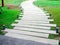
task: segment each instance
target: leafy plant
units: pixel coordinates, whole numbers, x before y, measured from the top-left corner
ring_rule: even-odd
[[[2,14],[2,7],[0,7],[0,14]]]

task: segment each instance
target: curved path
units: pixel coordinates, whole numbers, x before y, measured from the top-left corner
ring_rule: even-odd
[[[48,22],[48,19],[46,15],[43,10],[35,6],[33,3],[35,0],[28,0],[24,2],[21,4],[21,5],[24,10],[24,15],[22,19],[23,20],[39,20],[44,21],[44,20]]]
[[[0,45],[58,45],[59,41],[57,40],[52,39],[48,39],[49,34],[57,34],[56,31],[54,31],[50,30],[51,25],[52,26],[56,26],[57,25],[49,24],[48,15],[47,17],[43,10],[39,8],[34,5],[33,6],[33,2],[36,0],[28,0],[24,2],[21,4],[21,5],[24,11],[24,15],[22,19],[23,20],[16,20],[20,23],[16,24],[12,24],[15,26],[14,29],[8,29],[4,30],[9,32],[4,36],[6,37],[0,36],[0,37],[4,37],[2,38],[0,38],[2,41],[1,40]],[[39,26],[38,27],[38,25],[39,25]],[[3,42],[3,40],[4,40],[4,41]],[[1,43],[2,42],[4,43]]]

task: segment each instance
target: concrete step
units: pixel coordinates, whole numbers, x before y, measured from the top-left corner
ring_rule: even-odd
[[[41,21],[31,21],[19,20],[15,20],[15,22],[21,22],[25,23],[23,22],[29,23],[27,22],[32,23],[43,23],[41,24],[46,23],[47,24],[48,23],[49,25],[49,21],[43,21],[45,22]]]
[[[24,13],[23,13],[24,15],[29,14],[29,15],[32,14],[31,16],[33,15],[36,16],[37,18],[38,16],[41,17],[41,16],[46,16],[47,17],[47,15],[42,13],[40,14],[40,12],[35,12],[35,13],[33,13],[34,11],[33,10],[32,11],[28,11],[26,10],[24,11]],[[35,10],[36,11],[36,10]],[[35,15],[34,14],[35,14]],[[37,16],[36,15],[37,15]]]
[[[57,31],[50,30],[38,29],[29,28],[25,27],[27,28],[21,27],[14,27],[15,30],[19,30],[28,31],[36,32],[49,34],[54,34],[58,35],[59,34],[55,32]]]
[[[24,19],[21,21],[39,21],[44,22],[48,21],[47,22],[51,21],[55,21],[53,19],[43,20],[27,20],[29,19],[25,20]],[[15,20],[15,22],[20,22],[20,20]]]
[[[50,16],[45,16],[48,18],[50,18]],[[21,17],[24,15],[19,15]]]
[[[56,27],[58,25],[54,24],[46,24],[38,23],[32,22],[34,23],[30,22],[20,22],[17,24],[12,24],[10,25],[15,26],[26,25],[37,26],[49,27]]]
[[[49,34],[39,33],[35,32],[31,32],[19,30],[8,29],[4,30],[7,31],[9,34],[9,32],[19,34],[28,35],[37,37],[48,38]]]
[[[47,17],[43,19],[42,18],[44,17],[38,17],[40,18],[36,17],[36,18],[31,17],[27,17],[29,18],[23,16],[22,19],[23,20],[36,20],[45,21],[43,20],[48,21],[48,17]]]
[[[24,14],[23,18],[21,19],[26,20],[41,20],[42,21],[43,20],[48,21],[48,18],[45,14],[45,17],[42,13],[42,15],[34,14],[29,14],[31,13],[27,14]],[[26,16],[25,17],[25,15],[26,15]]]
[[[19,39],[29,40],[37,42],[43,43],[51,45],[58,45],[59,41],[58,40],[48,39],[35,37],[26,35],[24,35],[13,33],[9,32],[11,33],[8,33],[4,36],[6,36]]]
[[[47,29],[45,30],[50,29],[52,29],[50,27],[46,27],[40,26],[28,25],[18,24],[20,25],[15,25],[15,27],[25,27],[29,28],[40,29]]]

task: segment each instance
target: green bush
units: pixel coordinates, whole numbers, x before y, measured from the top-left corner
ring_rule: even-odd
[[[2,7],[0,7],[0,15],[2,12]]]

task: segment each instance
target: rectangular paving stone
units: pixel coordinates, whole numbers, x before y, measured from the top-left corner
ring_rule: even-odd
[[[37,18],[38,16],[41,17],[47,18],[49,16],[50,18],[49,14],[48,16],[45,14],[43,15],[39,13],[41,12],[31,13],[30,10],[28,13],[27,10],[24,14],[25,16],[27,12],[28,14],[26,15],[30,15],[30,12],[32,15],[37,14],[37,16],[35,15]],[[40,19],[41,18],[39,18],[39,19]]]
[[[49,21],[47,22],[51,21],[55,21],[53,19],[50,19],[46,20],[24,20],[27,21],[39,21],[44,22]],[[15,20],[15,22],[20,22],[20,20]],[[23,19],[22,21],[24,21]]]
[[[53,34],[57,34],[55,35],[59,34],[55,32],[57,31],[50,30],[38,29],[29,28],[19,27],[14,27],[15,30],[19,30],[30,31],[37,32],[44,33]]]
[[[23,20],[15,20],[15,22],[24,22],[22,23],[27,22],[25,23],[29,22],[32,23],[30,22],[35,23],[49,23],[49,21],[36,21],[38,20],[34,21],[28,20],[29,21]]]
[[[41,26],[46,27],[44,26],[51,27],[57,27],[57,25],[55,24],[50,24],[42,23],[44,24],[37,22],[39,23],[35,22],[37,23],[33,22],[20,22],[17,24],[12,24],[10,25],[15,26],[26,25],[30,25],[37,26]]]
[[[7,31],[9,34],[9,32],[18,34],[27,35],[33,36],[37,37],[48,38],[49,34],[40,33],[27,31],[17,30],[9,29],[4,30]]]
[[[42,29],[51,29],[51,27],[46,27],[40,26],[30,25],[18,24],[19,25],[15,25],[15,27],[24,27],[31,28]]]
[[[50,19],[50,16],[46,16],[47,19],[43,18],[45,19],[41,18],[43,17],[39,18],[41,17],[36,17],[36,19],[41,20],[48,20],[49,17]],[[26,20],[23,18],[25,16],[21,16],[18,18],[22,17],[22,19],[23,19]],[[38,15],[37,14],[37,16],[38,16]],[[27,19],[28,19],[28,18],[27,17]],[[35,20],[35,19],[34,18],[34,20]]]
[[[49,21],[47,17],[47,16],[40,15],[32,14],[24,14],[23,18],[21,19],[24,20],[38,20],[45,21]],[[26,15],[28,16],[25,16]]]

